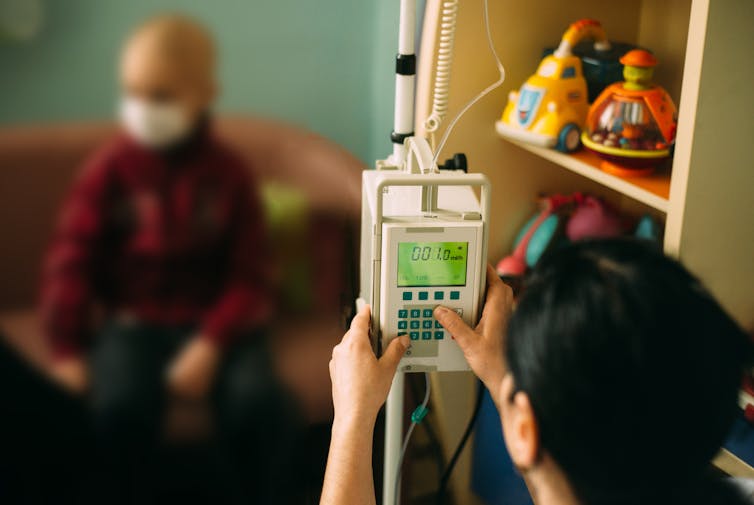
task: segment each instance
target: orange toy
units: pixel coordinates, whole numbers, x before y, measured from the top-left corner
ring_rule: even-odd
[[[615,83],[605,89],[590,108],[585,129],[581,139],[583,144],[603,158],[602,168],[606,171],[622,176],[644,175],[652,172],[656,164],[670,156],[675,137],[677,122],[677,110],[669,94],[661,87],[651,82],[657,60],[652,54],[644,50],[631,50],[619,60],[624,66],[624,82]]]

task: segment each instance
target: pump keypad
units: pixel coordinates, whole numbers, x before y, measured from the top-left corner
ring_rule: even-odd
[[[434,317],[434,310],[437,305],[451,301],[456,301],[460,299],[460,291],[456,290],[430,289],[432,290],[421,290],[403,291],[401,296],[404,302],[403,306],[397,309],[397,321],[398,335],[408,335],[410,339],[410,345],[406,352],[406,356],[414,358],[427,357],[437,357],[440,343],[445,340],[448,334],[440,323]],[[463,316],[463,310],[459,308],[454,308],[459,315]]]
[[[414,330],[424,330],[422,331],[411,331],[408,333],[411,340],[442,340],[445,336],[442,325],[434,317],[433,313],[434,307],[425,307],[421,308],[404,308],[398,310],[398,329],[403,330],[407,329]],[[433,329],[436,331],[428,331]]]

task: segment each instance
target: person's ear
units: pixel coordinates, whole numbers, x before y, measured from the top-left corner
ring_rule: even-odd
[[[205,81],[199,87],[195,88],[195,92],[194,96],[195,100],[195,108],[199,114],[203,113],[212,108],[212,105],[216,96],[216,86],[214,81]]]
[[[210,110],[217,94],[217,84],[215,80],[208,80],[206,79],[201,82],[197,83],[195,87],[191,90],[191,94],[189,98],[191,100],[190,105],[192,112],[195,112],[198,116]]]
[[[519,391],[513,396],[513,433],[515,458],[511,455],[515,464],[522,468],[530,468],[536,463],[540,449],[539,428],[529,397],[525,392]]]
[[[536,463],[540,449],[539,430],[538,424],[528,395],[522,391],[514,392],[512,376],[508,375],[504,380],[501,389],[500,408],[505,441],[509,454],[514,464],[521,469],[529,469]]]

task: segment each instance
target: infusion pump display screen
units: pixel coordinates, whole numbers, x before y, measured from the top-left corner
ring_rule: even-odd
[[[467,261],[468,255],[468,242],[398,242],[397,281],[399,287],[461,286],[466,284]]]

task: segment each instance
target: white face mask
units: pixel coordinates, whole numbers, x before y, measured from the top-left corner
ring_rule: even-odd
[[[120,118],[126,130],[136,141],[150,148],[159,149],[168,147],[178,142],[187,136],[191,129],[191,124],[184,110],[180,105],[173,103],[156,103],[138,98],[126,96],[122,100],[120,106]]]

